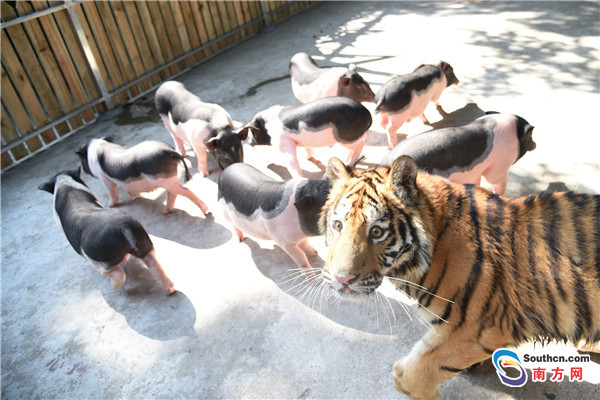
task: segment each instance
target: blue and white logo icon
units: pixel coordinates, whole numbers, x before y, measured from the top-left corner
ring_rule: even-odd
[[[497,371],[496,371],[502,383],[507,386],[514,387],[522,387],[527,381],[527,374],[524,368],[522,367],[521,362],[518,356],[515,352],[508,349],[503,348],[496,350],[493,354],[493,363]],[[502,367],[516,369],[520,371],[520,375],[518,377],[512,378],[508,376]]]

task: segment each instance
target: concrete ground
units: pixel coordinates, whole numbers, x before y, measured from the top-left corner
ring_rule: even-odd
[[[214,214],[206,219],[188,199],[178,198],[173,214],[160,215],[166,196],[161,190],[132,200],[121,191],[122,204],[118,208],[138,218],[150,233],[162,263],[179,292],[166,298],[139,261],[131,259],[125,267],[129,277],[123,289],[113,292],[109,282],[74,252],[52,219],[52,196],[35,188],[57,172],[79,166],[73,149],[90,138],[113,133],[117,142],[128,146],[148,138],[172,143],[155,110],[151,96],[109,113],[81,131],[2,175],[2,343],[2,399],[47,398],[406,398],[392,387],[391,367],[426,332],[413,308],[405,311],[398,295],[386,290],[366,304],[331,302],[323,294],[311,291],[292,275],[293,262],[272,242],[249,239],[239,244],[218,213],[216,197],[217,166],[210,157],[211,176],[205,180],[196,175],[187,185],[211,206]],[[599,3],[551,2],[322,2],[230,50],[178,78],[193,92],[226,108],[239,126],[256,112],[275,104],[296,104],[286,72],[290,57],[301,50],[312,54],[320,65],[345,65],[353,62],[375,91],[392,76],[409,72],[422,63],[444,60],[452,64],[461,83],[442,94],[443,113],[432,106],[425,112],[435,127],[463,124],[490,110],[519,114],[535,126],[534,138],[539,147],[512,166],[506,195],[514,197],[548,189],[566,189],[600,194],[599,146],[597,116],[600,109],[599,82]],[[541,399],[598,398],[599,387],[590,383],[528,382],[522,389],[502,386],[490,361],[450,380],[441,387],[442,398],[537,398]],[[275,176],[284,172],[274,149],[245,147],[247,161]],[[387,152],[384,133],[375,123],[367,139],[367,162],[377,162]],[[320,256],[310,259],[314,266],[322,267],[326,251],[322,238],[311,239]],[[85,174],[84,179],[105,204],[108,198],[97,180]],[[415,120],[400,130],[408,135],[431,128]],[[596,363],[588,363],[583,370],[587,380],[600,379]],[[305,161],[306,176],[320,176],[324,171]],[[317,152],[323,163],[340,149]],[[195,155],[187,158],[196,166]]]

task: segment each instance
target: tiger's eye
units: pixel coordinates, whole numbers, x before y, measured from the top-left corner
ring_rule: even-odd
[[[333,228],[338,232],[342,230],[343,226],[342,222],[338,220],[337,220],[333,222]]]
[[[378,226],[373,226],[370,230],[370,236],[374,239],[378,239],[382,237],[384,233],[384,229]]]

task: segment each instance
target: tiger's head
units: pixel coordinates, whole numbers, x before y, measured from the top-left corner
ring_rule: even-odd
[[[432,257],[431,238],[425,228],[422,213],[422,198],[416,185],[417,167],[410,157],[402,156],[395,161],[391,167],[378,167],[363,171],[349,168],[336,158],[330,160],[327,169],[327,175],[332,184],[332,188],[320,218],[321,231],[325,233],[328,247],[328,253],[322,277],[338,295],[350,299],[361,299],[374,292],[386,276],[410,280],[417,279],[427,271]]]

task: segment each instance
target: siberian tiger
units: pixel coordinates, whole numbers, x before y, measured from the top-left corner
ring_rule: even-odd
[[[322,276],[332,290],[344,298],[361,298],[374,292],[386,276],[407,281],[395,285],[419,302],[419,308],[429,309],[424,314],[434,328],[419,341],[408,355],[393,366],[395,388],[413,397],[426,399],[438,397],[441,383],[472,365],[490,357],[495,349],[533,340],[555,339],[573,343],[592,351],[600,351],[600,196],[570,192],[540,194],[512,200],[492,193],[484,188],[454,183],[440,177],[419,172],[411,158],[403,155],[390,166],[360,171],[346,166],[338,159],[329,160],[327,175],[333,186],[319,221],[329,249]]]

